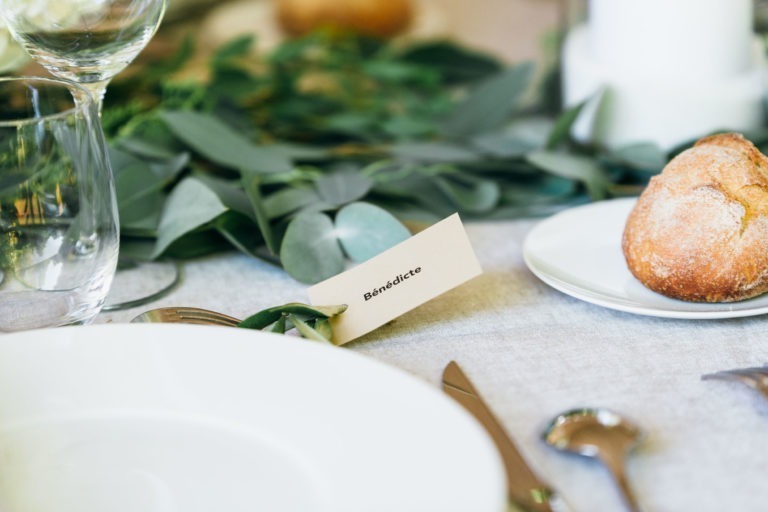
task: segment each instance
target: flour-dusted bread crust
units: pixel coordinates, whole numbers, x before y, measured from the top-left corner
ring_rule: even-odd
[[[739,134],[723,134],[704,138],[669,162],[660,175],[653,177],[629,216],[623,233],[622,247],[629,269],[636,278],[651,290],[678,299],[703,302],[729,302],[747,299],[768,292],[768,159],[750,142]]]

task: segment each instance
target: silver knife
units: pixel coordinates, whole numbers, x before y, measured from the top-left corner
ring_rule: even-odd
[[[485,428],[490,435],[501,455],[506,470],[508,495],[510,501],[525,511],[536,512],[551,512],[561,507],[552,508],[554,493],[529,467],[523,458],[512,440],[481,398],[470,381],[456,362],[452,361],[445,368],[442,378],[442,385],[444,392],[455,399],[473,415]]]

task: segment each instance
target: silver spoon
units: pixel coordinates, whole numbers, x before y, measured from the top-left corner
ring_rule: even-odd
[[[559,415],[553,419],[542,435],[545,442],[557,449],[599,459],[611,473],[623,497],[628,510],[635,512],[641,511],[639,505],[628,483],[624,467],[627,453],[638,443],[642,436],[640,430],[617,414],[609,410],[584,408],[572,410]]]

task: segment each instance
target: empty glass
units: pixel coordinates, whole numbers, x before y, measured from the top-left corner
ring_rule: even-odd
[[[81,83],[91,91],[97,102],[101,104],[108,82],[135,58],[151,39],[161,22],[167,5],[167,0],[0,0],[0,14],[14,37],[28,52],[34,60],[41,64],[55,76]]]
[[[118,224],[113,179],[96,105],[88,90],[76,84],[52,79],[34,78],[0,78],[0,332],[88,322],[100,311],[114,274],[118,255]]]

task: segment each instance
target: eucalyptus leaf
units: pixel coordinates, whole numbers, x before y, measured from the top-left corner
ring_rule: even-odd
[[[220,178],[207,173],[195,172],[192,176],[201,182],[216,194],[221,202],[228,208],[241,214],[256,222],[256,215],[251,205],[251,202],[243,188],[241,180],[235,180]]]
[[[290,160],[306,161],[307,160],[324,160],[330,158],[330,153],[326,148],[303,144],[284,142],[280,142],[270,145],[270,148],[274,149],[277,153],[281,154],[286,158]]]
[[[435,131],[436,126],[433,121],[415,117],[408,117],[402,116],[382,122],[382,127],[385,133],[398,139],[413,139],[417,137],[422,137],[431,134]]]
[[[219,233],[237,249],[247,255],[258,258],[260,256],[257,250],[265,241],[250,219],[237,212],[232,211],[228,211],[217,217],[214,222],[215,227]]]
[[[472,82],[486,77],[500,71],[501,67],[498,60],[489,55],[483,54],[455,44],[449,41],[430,41],[410,48],[402,54],[402,58],[408,62],[421,66],[437,70],[442,77],[450,83],[461,82]]]
[[[155,245],[154,240],[145,238],[121,237],[119,253],[119,260],[122,260],[123,264],[134,263],[144,261],[151,261]]]
[[[471,143],[474,148],[493,157],[500,158],[521,158],[529,152],[537,148],[528,141],[519,139],[503,133],[489,133],[478,136],[472,139]]]
[[[500,192],[498,184],[491,180],[483,179],[468,175],[459,175],[455,175],[436,177],[435,180],[439,187],[456,205],[460,211],[471,213],[481,213],[488,212],[496,206],[499,200]]]
[[[257,146],[239,133],[212,115],[190,111],[164,111],[160,115],[176,136],[205,157],[218,164],[237,170],[245,170],[264,173],[287,172],[292,169],[292,163],[280,150],[264,146]]]
[[[256,173],[244,171],[242,174],[242,184],[246,194],[249,199],[256,219],[256,223],[270,253],[277,254],[277,241],[269,221],[269,218],[264,207],[261,192],[261,184],[260,175]]]
[[[128,202],[118,202],[118,210],[121,232],[127,234],[149,236],[156,236],[157,228],[166,198],[165,194],[159,191],[152,191],[135,198]]]
[[[335,230],[332,220],[327,215],[320,213],[303,213],[292,220],[288,226],[283,238],[280,250],[280,260],[287,273],[299,281],[306,283],[316,283],[342,272],[344,268],[344,257],[335,234]]]
[[[645,143],[637,143],[618,148],[609,153],[609,158],[630,166],[636,168],[653,172],[658,172],[665,166],[668,160],[666,153],[657,145],[651,142]]]
[[[462,145],[443,142],[405,142],[392,145],[390,148],[391,153],[398,159],[433,163],[450,162],[460,163],[461,162],[470,162],[478,160],[478,155],[474,152]]]
[[[320,202],[320,197],[316,189],[308,186],[298,186],[296,187],[288,187],[278,190],[263,198],[263,206],[266,214],[271,220],[294,212],[310,205],[315,204]]]
[[[484,132],[490,131],[501,126],[514,109],[518,101],[527,90],[530,84],[535,66],[530,61],[512,67],[488,79],[470,92],[469,96],[450,113],[441,126],[441,134],[450,139],[466,139]]]
[[[166,202],[159,224],[156,246],[153,254],[155,258],[163,253],[172,243],[184,235],[211,221],[228,210],[215,193],[202,182],[194,178],[186,178],[179,183],[170,194]]]
[[[554,126],[547,140],[546,149],[554,149],[563,142],[567,140],[570,135],[573,125],[588,102],[589,101],[584,101],[562,112],[555,122]]]
[[[499,131],[506,136],[513,138],[523,144],[528,145],[533,149],[544,149],[552,135],[555,129],[555,122],[550,118],[537,115],[518,118],[514,118]]]
[[[593,159],[589,157],[549,151],[536,151],[527,155],[527,160],[539,169],[554,175],[578,181],[584,183],[591,198],[595,200],[602,199],[606,196],[607,186],[610,181],[603,168]]]
[[[344,251],[351,260],[358,262],[365,261],[409,238],[411,234],[406,227],[392,215],[382,208],[368,203],[356,202],[346,206],[338,212],[335,219],[336,233]]]
[[[365,196],[369,191],[373,185],[372,180],[353,169],[343,169],[332,173],[323,175],[317,178],[315,184],[320,198],[331,205],[340,206],[357,200]]]

